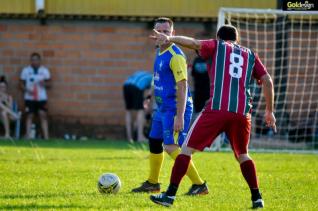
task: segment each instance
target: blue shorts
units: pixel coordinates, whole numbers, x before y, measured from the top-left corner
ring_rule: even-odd
[[[186,110],[184,117],[184,129],[182,132],[176,133],[173,128],[174,126],[174,118],[176,114],[176,113],[171,111],[167,111],[163,112],[157,111],[154,112],[153,117],[150,134],[149,137],[155,139],[163,139],[163,143],[166,145],[177,144],[181,147],[187,135],[188,130],[189,130],[192,113],[192,110],[188,111]]]

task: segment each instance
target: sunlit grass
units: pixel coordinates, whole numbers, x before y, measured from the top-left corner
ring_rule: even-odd
[[[59,210],[67,209],[76,210],[80,209],[85,210],[91,209],[102,210],[161,210],[165,208],[153,204],[149,199],[148,194],[133,194],[129,191],[145,180],[148,175],[147,145],[133,144],[117,141],[74,141],[52,140],[50,141],[0,141],[0,210],[19,210],[23,209],[30,210],[42,209]],[[252,155],[256,163],[262,192],[267,210],[318,210],[318,159],[317,155],[297,154],[288,154],[254,153]],[[173,209],[184,210],[248,210],[251,206],[249,190],[240,172],[239,166],[231,153],[224,153],[206,152],[194,154],[194,161],[201,175],[208,183],[210,190],[210,195],[195,197],[183,196],[191,185],[187,177],[183,180]],[[118,195],[102,195],[97,191],[96,184],[98,177],[105,172],[113,172],[119,176],[122,182],[122,188]],[[167,187],[173,162],[167,155],[160,178],[163,191]]]

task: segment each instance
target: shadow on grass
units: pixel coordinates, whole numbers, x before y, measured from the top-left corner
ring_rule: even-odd
[[[46,209],[50,209],[57,210],[65,208],[74,209],[80,209],[80,208],[84,209],[88,209],[93,208],[88,206],[75,204],[70,204],[50,205],[39,205],[35,203],[29,203],[31,204],[11,205],[0,205],[0,210],[29,210]],[[53,198],[60,197],[65,198],[77,196],[83,194],[69,193],[43,193],[39,194],[10,194],[0,195],[0,199],[24,199],[28,200],[32,199],[49,198]],[[95,193],[85,193],[86,196],[89,195],[93,196],[97,194]]]
[[[135,143],[131,144],[126,141],[102,140],[84,140],[86,141],[78,140],[65,140],[61,139],[41,140],[25,140],[0,140],[0,147],[27,147],[54,148],[77,149],[101,149],[99,150],[108,149],[113,149],[126,150],[130,149],[141,150],[147,149],[148,145],[147,143]]]
[[[108,157],[104,156],[106,157],[96,157],[92,160],[101,161],[109,161],[116,160],[114,161],[121,160],[130,160],[133,158],[130,156],[114,156]],[[59,157],[57,158],[45,158],[45,162],[65,161],[70,161],[70,158],[67,158]],[[23,158],[23,162],[33,162],[36,160],[33,158]],[[1,160],[0,158],[0,162],[12,162],[13,160],[9,158],[2,158]],[[21,162],[21,160],[17,159],[16,162]],[[84,158],[82,159],[86,159],[88,158]]]
[[[88,195],[93,196],[97,194],[95,192],[91,192],[91,193],[80,194],[72,193],[47,193],[29,194],[10,194],[0,195],[0,199],[30,199],[47,198],[52,198],[61,197],[65,198],[77,196],[83,195],[88,196]]]
[[[92,207],[80,205],[71,205],[73,204],[67,205],[41,205],[33,204],[30,204],[26,205],[6,205],[0,206],[0,210],[29,210],[46,209],[51,209],[55,210],[64,209],[88,209],[92,208]]]

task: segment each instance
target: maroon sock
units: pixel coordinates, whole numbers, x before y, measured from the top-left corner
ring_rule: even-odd
[[[255,165],[253,161],[252,160],[248,160],[240,164],[241,170],[242,173],[246,181],[251,189],[258,189],[258,183],[256,173]]]
[[[176,159],[173,167],[171,176],[170,180],[170,184],[177,185],[178,187],[182,179],[186,173],[191,159],[191,157],[183,154],[179,154]]]

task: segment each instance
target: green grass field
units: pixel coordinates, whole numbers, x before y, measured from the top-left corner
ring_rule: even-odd
[[[100,141],[66,141],[62,140],[40,141],[20,141],[14,142],[0,140],[0,210],[39,210],[43,209],[56,210],[152,210],[160,210],[167,209],[154,204],[149,199],[148,194],[131,194],[130,190],[145,180],[148,174],[147,146],[138,144],[132,145],[124,142]],[[318,156],[307,154],[291,154],[251,153],[257,165],[261,188],[265,202],[266,210],[318,210]],[[186,177],[181,184],[177,199],[172,209],[185,210],[248,210],[251,206],[249,190],[240,172],[239,166],[231,153],[207,152],[194,154],[194,160],[203,178],[207,180],[210,190],[210,195],[195,197],[183,196],[190,186],[190,181]],[[118,195],[102,195],[97,191],[96,184],[98,177],[105,172],[114,172],[121,178],[122,188]],[[166,155],[164,164],[160,179],[163,191],[167,187],[173,161]]]

